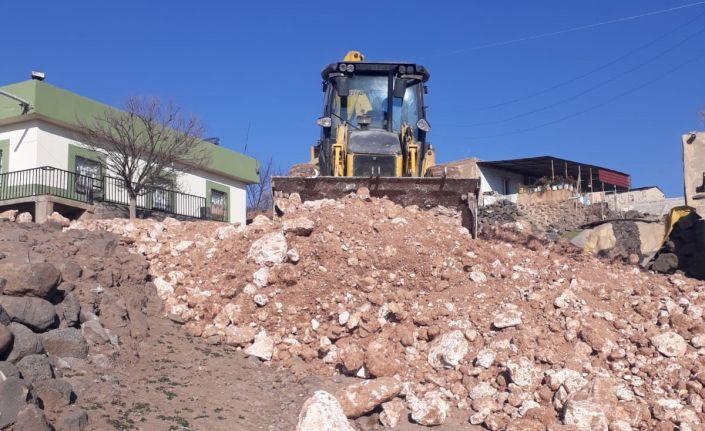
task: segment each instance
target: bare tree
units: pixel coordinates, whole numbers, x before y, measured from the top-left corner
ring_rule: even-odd
[[[204,130],[199,119],[191,115],[185,115],[178,106],[170,102],[164,104],[157,98],[130,97],[126,102],[124,111],[108,110],[87,122],[79,122],[87,144],[97,150],[104,150],[106,161],[106,169],[123,181],[129,200],[129,215],[131,219],[136,218],[137,197],[143,194],[152,187],[158,186],[167,176],[175,174],[175,171],[188,172],[206,166],[210,160],[210,147],[200,140]]]
[[[273,164],[273,159],[270,157],[266,163],[260,164],[259,171],[259,182],[257,183],[247,185],[247,209],[255,211],[262,210],[268,210],[272,208],[273,204],[273,199],[271,191],[271,178],[277,175],[278,173]]]

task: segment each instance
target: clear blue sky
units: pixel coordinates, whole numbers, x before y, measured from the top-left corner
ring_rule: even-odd
[[[47,72],[47,82],[119,107],[128,95],[154,95],[175,100],[204,120],[210,135],[220,137],[224,146],[243,151],[248,124],[252,124],[247,153],[263,160],[271,156],[282,169],[305,160],[320,131],[313,121],[321,112],[320,71],[325,64],[339,60],[349,48],[360,50],[370,59],[402,59],[425,64],[430,71],[429,119],[433,129],[431,136],[441,162],[474,155],[487,160],[548,154],[605,166],[632,174],[634,186],[658,184],[670,195],[682,195],[680,134],[703,127],[696,113],[705,106],[705,4],[552,36],[530,37],[689,4],[696,0],[595,0],[584,2],[560,0],[512,1],[357,1],[353,2],[291,1],[228,2],[204,1],[124,1],[115,2],[39,0],[3,3],[3,49],[0,83],[24,81],[32,68]],[[587,76],[531,98],[524,97],[582,75],[625,55],[621,60]],[[529,37],[525,41],[503,44],[495,43]]]

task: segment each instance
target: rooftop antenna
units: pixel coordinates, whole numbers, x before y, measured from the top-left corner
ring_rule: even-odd
[[[244,149],[243,153],[244,152],[246,155],[250,132],[251,125],[251,121],[248,121],[248,125],[246,135]]]

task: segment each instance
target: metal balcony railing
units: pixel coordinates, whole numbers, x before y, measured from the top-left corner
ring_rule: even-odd
[[[92,204],[97,201],[125,205],[129,205],[129,196],[123,180],[107,176],[96,178],[56,168],[46,166],[0,174],[0,201],[4,201],[42,195],[50,195],[85,203]],[[227,220],[227,205],[208,205],[206,198],[184,193],[169,188],[151,187],[137,197],[137,208],[141,210],[154,211],[190,218],[223,221]]]

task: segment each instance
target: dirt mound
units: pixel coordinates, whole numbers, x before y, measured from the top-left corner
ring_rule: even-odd
[[[677,275],[668,278],[644,272],[633,266],[606,263],[559,243],[545,243],[511,230],[497,230],[492,240],[472,240],[453,211],[405,208],[360,192],[343,199],[301,203],[296,197],[279,203],[283,217],[274,221],[258,216],[251,225],[237,227],[223,224],[111,220],[75,223],[72,228],[109,229],[150,261],[150,270],[167,315],[191,334],[206,338],[209,343],[236,346],[249,355],[309,373],[355,376],[365,383],[334,394],[346,415],[362,429],[375,429],[371,422],[407,423],[407,417],[419,424],[438,425],[463,412],[467,429],[477,424],[493,430],[506,429],[606,429],[701,429],[703,421],[705,324],[703,318],[705,285]]]

